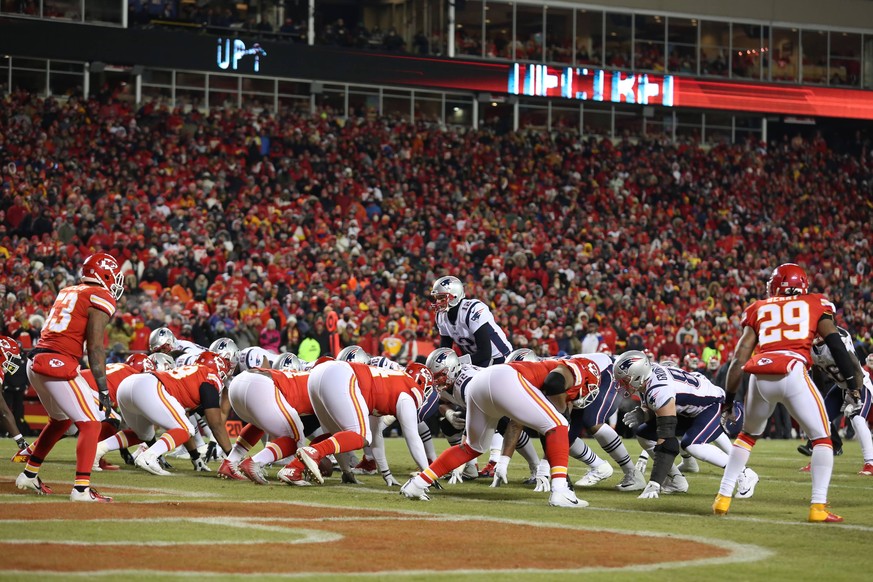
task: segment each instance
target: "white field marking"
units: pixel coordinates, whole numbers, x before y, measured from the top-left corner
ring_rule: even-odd
[[[283,534],[299,534],[300,538],[288,540],[247,540],[233,539],[229,540],[167,541],[158,540],[150,541],[123,540],[115,541],[100,541],[37,539],[20,539],[0,540],[0,544],[12,545],[43,544],[53,544],[75,546],[131,546],[166,547],[195,545],[254,545],[269,543],[292,545],[335,542],[344,539],[342,535],[327,531],[302,528],[289,528],[260,523],[265,518],[235,518],[231,522],[224,518],[204,517],[192,517],[179,518],[167,517],[163,518],[123,518],[64,519],[0,519],[0,524],[67,523],[73,521],[77,523],[91,522],[96,523],[131,523],[135,524],[146,523],[160,524],[171,523],[198,523],[213,526],[229,527]]]
[[[218,493],[150,487],[144,487],[125,485],[116,485],[105,483],[102,486],[94,488],[113,490],[113,495],[121,496],[126,495],[128,490],[133,494],[158,495],[196,499],[207,498],[219,499],[223,497]],[[15,483],[14,479],[4,477],[0,477],[0,483]],[[17,497],[23,494],[2,494],[0,497]],[[45,481],[43,482],[50,486],[54,485],[57,486],[61,484],[55,481],[51,482]]]
[[[574,574],[596,572],[646,572],[695,566],[707,566],[759,561],[770,557],[773,552],[759,546],[680,534],[668,534],[671,538],[706,544],[730,552],[727,556],[651,564],[643,564],[620,567],[587,567],[575,569],[538,569],[532,568],[506,569],[410,570],[391,570],[375,572],[296,572],[292,573],[248,572],[241,574],[207,571],[119,570],[100,570],[81,572],[30,571],[29,575],[54,576],[100,576],[135,575],[227,577],[334,577],[338,575],[361,577],[379,577],[403,575],[429,575],[438,574],[442,576],[480,574]],[[481,516],[444,516],[425,513],[419,516],[421,520],[443,522],[483,522],[592,532],[599,531],[628,536],[664,537],[664,532],[632,531],[561,524],[549,524],[532,521]],[[122,522],[137,521],[150,522],[181,521],[175,518],[148,518],[143,520],[101,519],[86,520],[96,522],[111,521]],[[226,519],[218,518],[182,518],[188,521],[227,525]],[[353,511],[372,509],[366,508],[340,507],[318,504],[323,507]],[[306,507],[317,505],[303,502],[285,502],[285,504]],[[24,575],[26,571],[4,571],[5,574]],[[284,531],[296,531],[274,526],[262,527]],[[255,529],[262,528],[260,524],[246,524]],[[357,517],[353,516],[345,521],[362,521]],[[343,521],[343,518],[331,518],[331,521]],[[273,503],[268,501],[251,503]],[[90,543],[86,545],[102,545],[95,543]],[[28,520],[8,520],[18,522]],[[69,521],[65,520],[46,520],[51,521]]]
[[[870,478],[866,476],[858,476],[857,484],[850,484],[836,483],[832,480],[829,485],[829,489],[836,489],[859,490],[869,491],[871,481],[863,481]],[[721,475],[699,473],[692,476],[692,486],[694,481],[703,479],[721,482]],[[788,480],[779,480],[778,483],[783,484],[796,485],[810,487],[810,479],[804,481]],[[762,480],[766,478],[766,475],[758,474]],[[598,489],[589,489],[593,491]]]

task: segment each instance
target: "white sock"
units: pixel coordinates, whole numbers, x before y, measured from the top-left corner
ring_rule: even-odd
[[[746,466],[751,452],[751,446],[747,443],[738,439],[734,443],[730,453],[723,477],[720,484],[719,494],[728,497],[732,497],[739,476]]]
[[[827,497],[830,479],[832,472],[834,459],[832,446],[823,444],[821,445],[813,446],[810,464],[810,470],[812,485],[811,503],[827,503]]]
[[[873,438],[871,438],[871,432],[867,422],[866,418],[857,415],[851,418],[851,424],[855,431],[856,437],[860,445],[865,465],[868,463],[873,463]]]

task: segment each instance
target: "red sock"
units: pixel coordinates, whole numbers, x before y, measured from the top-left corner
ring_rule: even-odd
[[[108,421],[103,421],[99,424],[101,424],[99,437],[98,436],[98,441],[102,441],[118,432],[118,427],[114,424]]]
[[[35,443],[33,451],[27,468],[32,471],[36,472],[41,464],[57,442],[66,432],[72,424],[71,419],[59,420],[49,418],[48,424],[44,427]]]
[[[247,424],[241,431],[235,443],[241,446],[246,450],[250,450],[264,435],[264,431],[258,427],[252,424]]]
[[[559,426],[545,434],[545,455],[551,467],[551,478],[566,478],[569,453],[568,426]]]
[[[168,447],[167,451],[172,451],[178,446],[188,441],[189,437],[188,431],[186,429],[178,428],[168,430],[161,436],[161,440],[164,440]]]
[[[331,437],[313,446],[318,453],[322,457],[333,454],[361,449],[367,443],[361,434],[349,431],[342,431],[335,434]]]
[[[472,450],[467,444],[456,445],[446,450],[427,468],[419,475],[429,484],[434,482],[441,476],[469,461],[478,457],[482,453]]]
[[[297,441],[290,437],[286,436],[284,437],[280,437],[266,444],[265,448],[270,448],[276,457],[276,460],[287,457],[295,453],[297,449]]]
[[[91,470],[94,463],[96,453],[96,449],[101,428],[101,423],[97,421],[80,421],[75,423],[79,431],[76,449],[76,473],[75,486],[86,487],[90,485]]]

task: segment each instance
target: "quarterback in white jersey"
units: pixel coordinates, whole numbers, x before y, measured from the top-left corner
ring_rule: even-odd
[[[449,347],[456,343],[463,353],[470,355],[471,364],[486,367],[494,363],[503,363],[512,349],[504,331],[498,326],[489,307],[483,302],[473,299],[465,299],[463,285],[457,277],[446,276],[437,279],[433,285],[431,293],[433,300],[432,306],[436,311],[436,322],[440,338],[440,347]]]
[[[873,441],[867,419],[873,400],[873,383],[867,371],[863,369],[856,355],[851,335],[845,329],[837,327],[840,337],[856,370],[856,375],[860,374],[863,379],[863,389],[856,396],[849,392],[847,383],[836,362],[828,346],[819,338],[814,341],[811,351],[813,366],[823,372],[833,384],[825,397],[825,407],[830,421],[835,420],[842,412],[851,423],[860,442],[864,463],[859,475],[873,476]]]

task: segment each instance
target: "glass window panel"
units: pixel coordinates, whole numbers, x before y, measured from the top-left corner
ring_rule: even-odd
[[[664,71],[665,24],[664,19],[659,15],[651,16],[637,14],[635,18],[634,41],[634,69],[639,70]]]
[[[205,106],[205,91],[201,89],[200,90],[194,89],[181,88],[177,87],[175,94],[175,105],[183,108],[188,107],[197,109]]]
[[[152,101],[158,103],[164,103],[169,104],[171,99],[171,88],[167,87],[149,86],[144,84],[142,87],[142,98],[144,102]]]
[[[148,83],[154,85],[164,85],[168,86],[172,84],[172,71],[168,70],[154,69],[145,69],[143,73],[143,84]]]
[[[310,92],[311,83],[307,82],[278,80],[278,91],[280,95],[297,95],[308,96]]]
[[[177,87],[194,88],[205,88],[206,77],[205,74],[181,72],[177,72],[176,77],[176,83]]]
[[[836,85],[859,86],[861,74],[861,35],[853,33],[830,32],[830,83]]]
[[[21,70],[13,66],[12,75],[12,90],[23,90],[40,95],[44,95],[46,91],[46,75],[44,71]]]
[[[493,2],[486,2],[485,9],[485,29],[486,47],[485,56],[492,58],[512,59],[513,5],[505,3]]]
[[[64,72],[81,74],[84,70],[84,64],[82,63],[62,61],[50,60],[50,69],[52,73],[57,72]]]
[[[675,18],[671,17],[668,20],[667,69],[671,72],[683,74],[697,74],[697,45],[698,23],[696,19]]]
[[[16,69],[26,69],[46,71],[47,61],[42,59],[33,59],[14,57],[12,59],[12,66]]]
[[[615,137],[639,137],[643,135],[642,125],[642,120],[644,108],[634,105],[615,105]]]
[[[345,88],[336,86],[326,87],[320,89],[322,93],[316,93],[316,107],[330,113],[334,113],[342,116],[346,116],[345,103]]]
[[[409,119],[411,108],[411,94],[396,94],[384,93],[382,100],[383,115],[392,116],[396,116],[405,119]]]
[[[646,136],[664,136],[662,135],[672,136],[672,126],[673,122],[671,110],[664,108],[647,107],[643,109],[643,115],[645,131]]]
[[[279,109],[281,113],[295,112],[308,113],[310,109],[310,99],[308,98],[286,96],[280,95],[278,99],[279,103]]]
[[[576,52],[576,64],[603,66],[603,11],[576,10],[576,38],[575,42]]]
[[[8,83],[9,57],[0,55],[0,95],[6,94],[9,90]]]
[[[551,117],[551,128],[561,131],[569,131],[577,133],[580,125],[580,110],[578,105],[574,107],[559,107],[553,105]]]
[[[428,123],[442,123],[443,108],[441,99],[427,98],[423,98],[416,95],[414,103],[414,114],[416,122],[422,121]]]
[[[727,127],[729,130],[732,126],[732,116],[730,113],[714,112],[706,112],[706,121],[707,131],[710,126],[718,126]]]
[[[631,43],[632,33],[632,21],[630,15],[606,12],[606,16],[605,63],[607,67],[619,69],[630,69],[632,49]]]
[[[702,128],[702,114],[698,112],[690,112],[676,111],[676,136],[691,139],[698,141],[700,140]]]
[[[467,1],[462,9],[458,9],[457,4],[455,13],[456,23],[455,46],[456,55],[483,56],[483,25],[484,1]]]
[[[700,75],[728,76],[731,50],[730,23],[704,20],[700,22]]]
[[[348,117],[360,117],[373,120],[378,116],[379,102],[379,97],[378,92],[368,92],[350,91],[348,99],[349,108]]]
[[[229,109],[236,108],[238,104],[238,95],[236,91],[220,90],[211,90],[209,92],[209,108],[222,108]]]
[[[547,128],[548,124],[548,108],[544,106],[530,106],[520,105],[519,110],[519,129],[532,129],[543,130]]]
[[[122,3],[117,0],[85,0],[85,20],[91,22],[118,24],[120,25],[122,20],[121,13]]]
[[[548,62],[569,64],[573,62],[574,43],[573,36],[573,10],[568,8],[547,7],[546,6],[546,45],[547,49],[546,58]]]
[[[543,62],[544,57],[543,46],[544,37],[543,24],[543,16],[544,10],[542,6],[533,6],[517,4],[516,9],[516,22],[515,26],[516,36],[515,59],[537,62]]]
[[[473,122],[473,103],[469,100],[454,100],[446,99],[444,118],[447,125],[471,127]]]
[[[81,9],[81,3],[77,0],[44,0],[44,16],[50,18],[64,19],[80,21],[82,18]]]
[[[765,69],[767,46],[769,35],[768,27],[750,24],[734,24],[733,28],[732,59],[732,68],[733,76],[739,78],[760,79]]]
[[[57,73],[51,68],[49,80],[49,85],[52,95],[69,95],[77,91],[81,93],[84,77],[83,73],[78,74],[64,73]],[[53,62],[52,67],[55,66]]]
[[[772,33],[772,43],[770,53],[770,79],[774,81],[780,81],[797,82],[799,78],[799,34],[798,29],[794,29],[774,27]]]
[[[234,92],[238,90],[238,77],[234,76],[220,75],[209,75],[209,85],[210,89],[222,89]]]
[[[274,94],[276,86],[274,79],[267,79],[251,77],[243,77],[242,82],[242,92]]]
[[[505,134],[511,132],[513,129],[514,106],[508,103],[502,103],[492,102],[490,103],[480,103],[479,116],[479,121],[482,126],[493,130],[498,134]]]
[[[7,0],[0,0],[0,13],[8,13],[21,14],[31,16],[39,16],[39,1]],[[2,82],[7,82],[7,79]]]
[[[611,134],[612,122],[612,105],[585,103],[583,107],[583,125],[585,135],[591,135],[608,136]]]
[[[251,94],[247,94],[243,93],[241,97],[242,101],[242,107],[254,110],[257,112],[261,110],[273,110],[274,102],[272,96],[257,94],[259,95]],[[210,101],[212,98],[210,92]]]
[[[802,60],[801,74],[803,83],[827,83],[827,34],[825,31],[803,30],[801,34]]]

